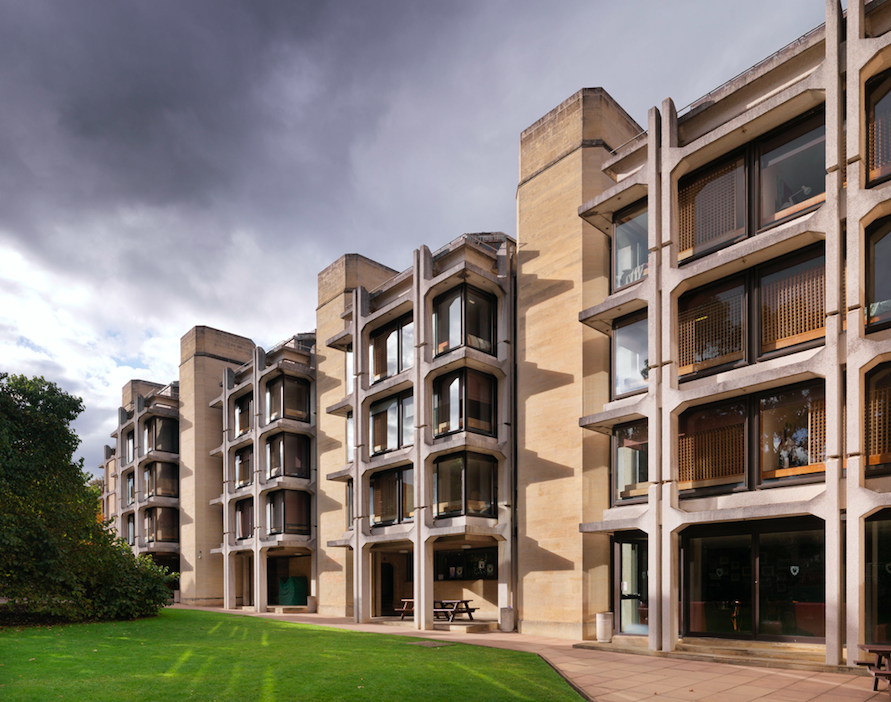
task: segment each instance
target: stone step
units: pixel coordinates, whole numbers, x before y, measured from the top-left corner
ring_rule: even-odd
[[[435,621],[433,627],[434,630],[443,631],[452,631],[462,633],[479,633],[498,630],[498,622],[492,621],[483,621],[451,622]]]
[[[307,606],[268,606],[268,611],[278,614],[290,614],[307,613],[308,611]]]

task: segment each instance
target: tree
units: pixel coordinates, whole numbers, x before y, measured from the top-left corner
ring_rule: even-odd
[[[145,557],[135,558],[127,545],[110,531],[107,523],[97,519],[100,504],[96,488],[88,484],[90,476],[83,471],[83,461],[72,461],[79,439],[69,426],[83,409],[82,401],[42,378],[30,378],[0,373],[0,597],[31,613],[73,620],[133,618],[155,614],[168,601],[171,575]]]

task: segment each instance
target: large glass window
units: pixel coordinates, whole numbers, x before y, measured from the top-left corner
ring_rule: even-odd
[[[267,479],[282,476],[289,476],[308,479],[310,475],[310,437],[298,434],[280,433],[266,439]]]
[[[497,302],[494,296],[467,285],[461,285],[434,299],[434,311],[435,349],[437,355],[458,347],[466,345],[492,355],[496,353],[495,325]]]
[[[144,470],[145,489],[148,497],[156,496],[163,497],[178,497],[179,494],[178,489],[179,485],[178,476],[178,465],[174,463],[164,462],[153,462],[148,464]]]
[[[235,435],[238,436],[250,430],[251,426],[252,400],[252,394],[249,393],[236,399],[234,403],[234,417]]]
[[[616,595],[615,610],[618,614],[615,628],[621,634],[642,635],[648,634],[648,546],[646,535],[640,532],[617,533],[614,542],[614,572],[616,580],[614,587]]]
[[[311,528],[310,496],[308,492],[293,490],[281,490],[270,493],[267,497],[267,529],[269,534],[292,534],[309,535]]]
[[[888,273],[891,269],[891,220],[891,216],[880,220],[868,227],[866,231],[866,327],[871,331],[891,325],[891,277]]]
[[[126,462],[129,463],[133,461],[135,457],[135,432],[132,430],[126,434],[125,445]]]
[[[686,634],[781,640],[819,639],[825,636],[825,538],[822,523],[814,517],[692,527],[685,532],[684,544],[685,576]]]
[[[238,540],[253,538],[253,497],[235,502],[235,535]]]
[[[761,228],[774,222],[810,208],[824,201],[825,197],[825,125],[823,115],[817,115],[794,126],[760,143],[760,165],[759,174],[761,189]]]
[[[305,422],[309,422],[310,408],[310,383],[303,379],[282,375],[268,382],[266,388],[267,423],[282,418],[287,418]]]
[[[825,472],[826,416],[823,382],[817,382],[760,393],[730,402],[724,402],[688,410],[679,417],[678,481],[680,490],[722,486],[726,488],[771,484],[787,479]],[[748,437],[754,434],[758,441],[759,455],[756,466],[747,457]],[[752,465],[751,479],[747,468]]]
[[[867,128],[867,182],[871,184],[879,182],[891,175],[891,72],[886,72],[869,80],[866,85],[867,112],[866,116]]]
[[[646,310],[617,321],[614,327],[614,356],[615,360],[613,393],[615,398],[647,389],[648,372],[648,332]]]
[[[177,509],[169,507],[152,507],[145,510],[145,538],[147,542],[177,542],[179,538],[179,517]]]
[[[253,482],[253,446],[248,446],[235,452],[235,479],[236,487],[243,487],[249,485]]]
[[[760,396],[759,405],[761,460],[761,478],[764,482],[776,479],[825,471],[826,423],[826,410],[823,384],[795,389],[768,393]]]
[[[614,434],[615,438],[614,471],[614,501],[619,501],[642,498],[646,497],[649,485],[648,478],[648,428],[646,419],[616,427]]]
[[[370,480],[370,509],[372,525],[386,525],[412,520],[414,515],[414,484],[412,467],[405,467],[378,473],[373,475]]]
[[[679,240],[678,261],[682,262],[729,245],[779,221],[809,210],[825,201],[825,117],[821,110],[751,143],[734,155],[682,177],[678,185]],[[751,206],[756,216],[751,225],[747,217],[749,206],[749,181],[758,199]]]
[[[135,545],[136,541],[135,522],[135,515],[131,513],[126,516],[126,534],[125,536],[127,544],[131,546]]]
[[[638,281],[648,274],[648,217],[647,202],[643,202],[635,204],[616,215],[613,228],[613,291],[617,290]]]
[[[374,403],[370,406],[370,425],[372,452],[376,454],[410,445],[414,443],[414,419],[412,390]]]
[[[143,452],[160,451],[174,453],[179,453],[179,432],[178,419],[163,417],[149,417],[144,424],[144,431]]]
[[[353,345],[349,343],[345,355],[345,370],[346,394],[352,394],[354,387],[354,378],[355,374],[354,367],[354,362]]]
[[[371,381],[375,382],[394,375],[413,366],[414,358],[414,343],[413,320],[412,315],[408,315],[395,322],[373,332],[370,338],[370,349]]]
[[[475,453],[466,452],[437,458],[434,464],[434,491],[435,517],[462,515],[492,517],[497,516],[496,488],[497,462],[493,457]]]
[[[441,435],[457,431],[467,430],[482,434],[495,435],[497,381],[493,376],[468,368],[462,368],[434,379],[433,385],[434,435]]]
[[[680,376],[692,375],[706,370],[823,339],[825,335],[825,257],[821,246],[773,264],[750,270],[745,274],[685,294],[678,301],[678,363]],[[747,351],[747,329],[750,323],[758,331],[757,344],[750,357]],[[761,304],[748,304],[751,299],[759,299]]]
[[[867,394],[865,411],[866,437],[866,474],[881,474],[891,472],[891,364],[883,364],[871,371],[866,378],[866,390]]]

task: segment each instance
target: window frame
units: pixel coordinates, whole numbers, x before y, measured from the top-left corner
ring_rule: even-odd
[[[497,357],[498,340],[497,336],[498,318],[498,296],[467,283],[461,283],[434,297],[432,305],[432,315],[434,358],[441,356],[459,348],[465,347],[474,349],[482,353]],[[468,343],[467,319],[468,291],[486,300],[491,306],[492,311],[490,328],[491,338],[491,350],[487,351],[472,344]],[[458,344],[442,349],[443,342],[439,337],[439,306],[446,299],[456,294],[461,301],[460,308],[460,338]]]
[[[156,451],[177,454],[179,453],[179,424],[178,419],[171,417],[163,417],[154,415],[145,419],[143,426],[143,434],[144,440],[143,455]],[[158,446],[162,431],[162,427],[165,422],[169,422],[173,423],[170,437],[172,452]]]
[[[236,489],[242,488],[253,484],[253,477],[256,469],[254,463],[254,449],[253,444],[251,444],[236,450],[233,455],[233,474],[232,478],[235,484]],[[244,461],[243,455],[249,454],[247,480],[241,480],[239,479]]]
[[[824,178],[823,200],[762,225],[761,221],[762,203],[762,191],[761,158],[764,146],[787,132],[793,132],[811,121],[815,122],[815,130],[821,117],[825,135],[825,105],[821,105],[790,120],[776,128],[752,140],[742,147],[734,150],[680,177],[677,182],[676,204],[680,212],[682,194],[685,189],[736,160],[742,160],[742,201],[739,205],[743,220],[742,227],[715,237],[715,243],[685,257],[681,258],[680,244],[678,240],[677,266],[684,266],[741,241],[758,235],[780,225],[816,210],[825,203],[825,165],[823,170]]]
[[[414,367],[415,363],[414,353],[415,341],[413,312],[409,312],[395,320],[375,329],[369,333],[369,380],[371,386]],[[385,338],[392,332],[396,332],[396,370],[391,375],[388,368],[385,374],[378,375],[375,371],[375,343],[377,339]],[[405,328],[410,324],[412,328],[412,343],[408,352],[405,348]],[[405,364],[407,358],[409,362]]]
[[[825,457],[822,471],[810,471],[795,475],[764,478],[761,460],[761,430],[762,426],[761,401],[766,397],[810,389],[822,389],[825,404],[825,379],[816,379],[790,385],[776,387],[745,395],[689,407],[678,416],[677,438],[680,455],[680,442],[685,433],[682,429],[685,416],[697,412],[707,412],[720,407],[743,406],[743,447],[742,476],[739,481],[705,486],[682,488],[679,474],[672,477],[678,482],[678,494],[680,499],[692,499],[706,496],[744,492],[795,485],[825,482]],[[678,472],[681,463],[679,455]],[[808,465],[821,465],[816,463]]]
[[[610,285],[611,293],[615,293],[645,280],[648,275],[649,254],[648,243],[648,231],[644,233],[645,253],[645,263],[639,264],[636,268],[643,266],[644,272],[637,278],[622,285],[616,285],[618,272],[617,257],[618,252],[617,241],[617,231],[618,227],[632,220],[642,212],[646,212],[648,220],[649,216],[648,198],[645,197],[614,213],[611,227],[610,258],[611,269],[610,274]]]
[[[409,389],[400,393],[376,400],[369,405],[368,414],[369,449],[372,456],[381,455],[414,445],[414,406],[413,389]],[[393,402],[396,404],[397,424],[397,437],[396,446],[375,450],[374,408],[388,405]],[[412,443],[405,443],[405,402],[410,398],[412,402]]]
[[[873,93],[885,86],[889,88],[882,97],[887,99],[891,93],[891,70],[887,70],[867,80],[864,87],[864,135],[866,144],[865,187],[870,188],[880,185],[891,179],[891,161],[887,167],[887,172],[881,173],[875,177],[871,177],[870,163],[874,162],[875,158],[873,151],[874,145],[874,138],[870,138],[870,126],[874,119],[870,117],[875,107],[873,100]]]
[[[266,493],[266,503],[267,515],[266,532],[268,536],[292,534],[310,536],[312,529],[312,499],[310,493],[303,490],[279,489]],[[297,509],[305,508],[306,520],[305,528],[289,529],[288,514],[288,496],[303,500],[305,504],[299,505]],[[273,528],[273,519],[275,507],[275,502],[281,495],[282,525],[280,530]]]
[[[136,472],[135,469],[126,473],[124,477],[125,495],[125,504],[128,506],[132,505],[136,503]]]
[[[146,509],[144,514],[145,532],[144,536],[146,543],[179,543],[180,537],[179,510],[174,507],[168,507],[154,506]],[[174,538],[159,538],[158,534],[161,529],[160,525],[161,521],[160,516],[167,513],[167,511],[171,511],[176,514],[176,533]]]
[[[465,366],[440,375],[433,379],[432,386],[433,410],[433,438],[445,437],[465,430],[485,436],[498,437],[498,393],[499,385],[497,376]],[[491,393],[490,399],[491,413],[490,418],[492,430],[488,431],[470,426],[469,400],[468,384],[467,377],[471,373],[486,379],[490,383]],[[441,406],[442,386],[447,379],[459,379],[459,419],[461,426],[440,432],[439,427],[443,423],[438,421],[438,411]]]
[[[235,437],[239,437],[249,432],[252,428],[253,424],[252,419],[254,398],[252,390],[238,397],[233,400],[233,429]],[[239,426],[242,422],[240,422],[241,416],[246,414],[247,418],[246,425],[242,430]]]
[[[177,463],[169,461],[153,461],[145,465],[144,469],[145,493],[146,497],[154,497],[179,498],[179,467]],[[174,494],[159,494],[157,491],[157,485],[159,481],[159,477],[158,473],[162,470],[162,466],[172,466],[175,472],[175,478],[174,482],[176,489]]]
[[[876,276],[876,260],[874,254],[873,237],[884,229],[888,230],[881,238],[888,237],[891,243],[891,216],[887,216],[878,219],[865,228],[864,239],[865,277],[864,302],[864,333],[872,333],[891,328],[891,310],[887,320],[878,322],[870,322],[870,308],[878,302],[871,299],[875,296],[874,287]],[[886,177],[891,179],[891,173]]]
[[[409,464],[376,472],[369,476],[369,524],[371,528],[390,526],[398,524],[413,522],[415,509],[414,504],[414,464]],[[375,481],[395,474],[396,480],[396,517],[391,520],[374,521],[375,513],[374,509]],[[412,471],[412,480],[410,485],[412,504],[411,516],[405,516],[405,486],[404,475],[405,471]]]
[[[648,501],[648,487],[653,481],[649,480],[648,449],[648,419],[644,418],[616,425],[612,428],[610,453],[611,459],[610,482],[610,502],[611,506],[645,503]],[[645,464],[648,478],[646,482],[647,488],[642,495],[633,495],[625,498],[619,497],[618,458],[619,441],[618,432],[643,425],[647,432],[647,459]]]
[[[280,431],[271,434],[265,438],[266,470],[266,480],[269,481],[280,478],[288,477],[302,479],[311,479],[313,458],[312,453],[312,443],[311,438],[303,434],[286,431]],[[272,443],[281,440],[279,457],[281,462],[280,472],[273,474],[272,463],[273,450]],[[299,458],[304,460],[306,467],[303,473],[288,472],[287,467],[290,463],[289,458]],[[289,453],[289,443],[293,445],[294,453]]]
[[[288,419],[306,423],[310,423],[312,401],[311,394],[311,384],[307,379],[281,373],[269,379],[266,383],[266,420],[267,424],[283,419]],[[293,409],[289,410],[286,403],[286,386],[290,382],[302,388],[305,399],[305,408]],[[277,415],[273,416],[271,408],[273,395],[277,390],[278,400],[281,409]]]
[[[729,290],[742,285],[742,302],[741,323],[744,327],[741,332],[742,358],[703,367],[681,375],[680,356],[676,359],[678,367],[678,382],[683,383],[730,370],[754,365],[760,362],[825,345],[826,341],[825,322],[826,316],[825,307],[826,263],[824,243],[818,243],[760,265],[754,266],[730,277],[692,289],[679,296],[675,304],[677,315],[678,354],[680,354],[682,329],[680,318],[683,313],[681,306],[685,299],[724,287]],[[823,335],[766,351],[762,351],[762,334],[764,330],[761,313],[763,295],[763,280],[767,277],[821,257],[823,258]],[[699,363],[707,363],[708,359]]]
[[[891,455],[885,453],[875,454],[881,458],[888,456],[888,460],[872,462],[871,446],[872,436],[872,417],[873,413],[870,407],[870,397],[872,393],[872,384],[875,378],[881,374],[888,373],[891,377],[891,361],[877,365],[866,373],[864,378],[865,400],[863,433],[864,437],[864,476],[868,478],[877,477],[891,474]],[[888,406],[891,407],[891,383],[889,383],[889,391]]]
[[[135,514],[132,512],[125,516],[125,526],[126,530],[125,535],[125,539],[128,545],[132,546],[136,545],[136,527]]]
[[[611,374],[610,393],[612,401],[636,395],[647,393],[649,388],[649,368],[648,363],[649,349],[647,348],[647,356],[646,377],[643,387],[638,388],[622,393],[617,393],[618,372],[617,363],[618,359],[617,330],[636,324],[642,321],[646,321],[647,335],[647,346],[649,342],[648,309],[644,308],[614,320],[610,342],[611,354]]]
[[[470,451],[460,451],[436,457],[433,463],[433,512],[434,519],[444,519],[464,516],[488,519],[498,519],[498,479],[499,461],[493,456]],[[491,464],[491,473],[490,488],[492,496],[488,513],[469,512],[468,507],[467,473],[468,467],[468,461],[470,457]],[[462,459],[461,472],[461,489],[462,509],[457,511],[439,512],[440,501],[439,494],[439,467],[441,463],[454,460],[460,457]]]
[[[255,528],[254,519],[254,510],[253,506],[254,500],[253,495],[234,502],[234,519],[235,523],[233,532],[234,532],[236,541],[242,541],[253,538]],[[244,516],[246,513],[249,518],[249,523],[247,529],[248,535],[243,535],[245,531],[244,526]]]

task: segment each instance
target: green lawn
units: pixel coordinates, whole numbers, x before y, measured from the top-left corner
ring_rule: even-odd
[[[532,654],[457,644],[432,649],[410,644],[418,638],[392,635],[369,634],[213,612],[167,609],[159,617],[139,621],[0,630],[0,701],[25,700],[114,701],[253,700],[313,702],[317,700],[416,701],[563,700],[577,702],[580,698],[547,664]]]

